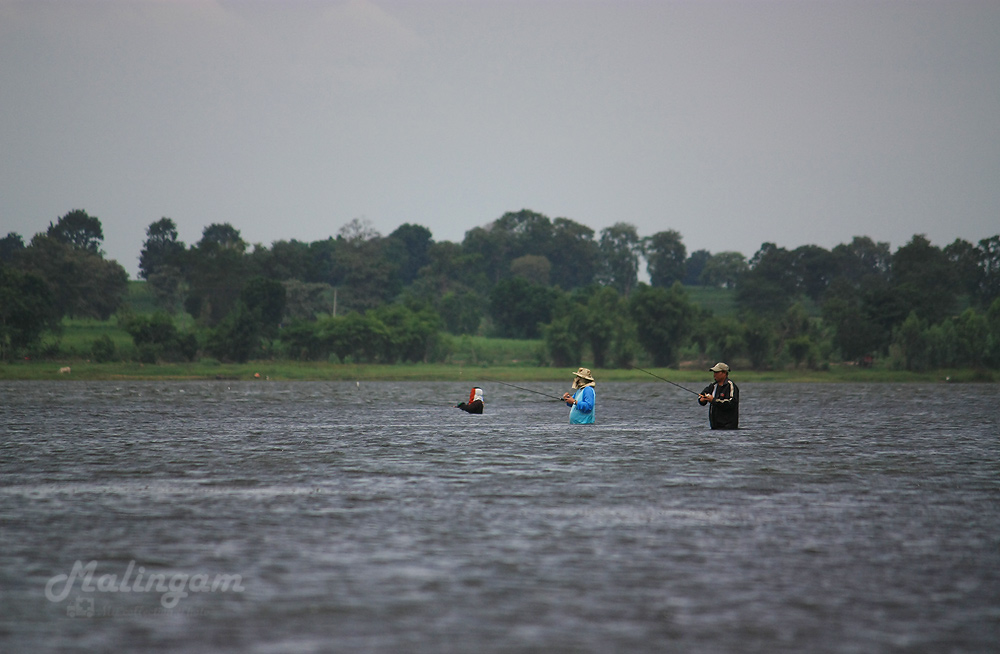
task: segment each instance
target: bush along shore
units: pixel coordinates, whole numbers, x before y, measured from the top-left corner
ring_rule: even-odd
[[[100,363],[84,360],[19,361],[0,364],[0,380],[58,380],[69,381],[92,380],[216,380],[264,382],[272,381],[443,381],[482,384],[490,380],[511,381],[569,381],[567,369],[563,367],[530,365],[452,364],[347,364],[283,361],[255,361],[239,364],[207,360],[185,363]],[[744,371],[734,367],[733,378],[742,383],[767,382],[854,383],[998,383],[997,376],[990,370],[939,370],[916,372],[875,367],[868,368],[852,365],[835,365],[823,370]],[[667,383],[653,375],[693,388],[712,381],[706,367],[693,368],[594,369],[599,382],[634,382]]]

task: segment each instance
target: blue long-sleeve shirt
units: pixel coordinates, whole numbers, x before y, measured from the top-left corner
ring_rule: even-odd
[[[571,404],[570,421],[571,424],[591,424],[595,422],[595,412],[596,396],[595,389],[591,386],[585,386],[574,393],[573,397],[576,401],[576,404]]]

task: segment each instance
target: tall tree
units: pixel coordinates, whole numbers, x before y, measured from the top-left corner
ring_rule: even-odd
[[[86,211],[78,209],[70,212],[61,218],[54,224],[50,223],[46,235],[57,241],[78,249],[85,250],[95,254],[100,253],[100,245],[103,240],[103,231],[99,218],[88,215]]]
[[[644,250],[647,261],[647,270],[650,276],[650,282],[652,286],[669,287],[675,282],[681,281],[685,278],[686,249],[682,241],[680,233],[674,230],[668,230],[655,233],[643,240]]]
[[[202,239],[187,255],[188,263],[185,269],[188,292],[185,302],[186,311],[207,326],[215,326],[233,310],[243,287],[247,272],[246,244],[237,230],[227,223],[219,224],[214,223],[204,227]]]
[[[17,257],[18,265],[22,270],[36,274],[44,279],[50,288],[58,314],[74,317],[91,317],[102,320],[108,319],[120,306],[128,288],[128,274],[117,262],[104,260],[100,253],[59,241],[44,234],[36,234],[29,246]]]
[[[22,237],[18,234],[14,232],[10,232],[2,239],[0,239],[0,265],[13,262],[16,256],[26,248]]]
[[[20,271],[8,266],[0,265],[0,359],[10,361],[18,352],[36,345],[44,331],[58,326],[60,314],[57,310],[49,287],[41,277]]]
[[[628,296],[638,282],[638,272],[640,255],[642,251],[642,243],[635,226],[624,222],[620,222],[602,230],[599,245],[602,263],[599,279],[602,283],[612,286],[623,296]]]
[[[541,326],[551,320],[552,309],[559,294],[558,290],[532,283],[522,278],[506,279],[495,285],[490,294],[489,311],[500,336],[511,338],[531,339],[540,337]]]
[[[594,282],[599,269],[600,255],[598,243],[594,239],[594,230],[570,219],[561,217],[553,219],[552,236],[546,256],[552,264],[551,283],[567,291],[586,286]]]
[[[958,280],[956,268],[950,263],[946,254],[939,248],[932,245],[926,236],[919,234],[913,236],[910,242],[898,249],[892,258],[891,285],[893,290],[901,300],[915,312],[918,318],[925,320],[930,324],[936,324],[953,313],[956,305],[956,291]]]
[[[651,287],[641,282],[629,299],[630,312],[635,322],[639,342],[653,360],[656,366],[673,366],[677,364],[679,348],[690,334],[696,315],[696,309],[690,302],[681,285],[677,282],[669,289]]]
[[[179,259],[185,250],[185,244],[178,240],[178,234],[176,225],[172,219],[164,217],[149,225],[146,231],[147,237],[140,253],[139,276],[147,280],[164,266],[171,265],[178,267],[180,263]]]
[[[586,319],[582,324],[582,328],[590,345],[595,368],[606,368],[615,337],[619,333],[620,323],[628,313],[627,303],[612,287],[596,287],[593,292],[588,294],[586,309]]]
[[[684,285],[692,286],[702,284],[701,278],[702,272],[706,264],[712,256],[709,251],[702,249],[691,253],[685,263],[685,278],[682,280]]]
[[[266,338],[276,338],[280,324],[285,312],[286,304],[286,290],[284,285],[278,281],[260,276],[256,276],[248,280],[241,292],[240,299],[252,313],[259,322],[261,335]]]
[[[945,247],[943,251],[950,264],[954,268],[958,285],[962,292],[974,298],[979,288],[982,274],[980,268],[981,250],[974,245],[962,239],[957,239]]]
[[[368,221],[355,219],[341,227],[338,237],[337,257],[333,268],[342,305],[349,309],[362,311],[377,307],[392,300],[401,290],[396,264],[388,256],[387,243]]]
[[[837,273],[837,266],[836,257],[829,251],[819,246],[813,245],[798,246],[790,255],[792,270],[795,280],[797,290],[815,301],[819,301]]]
[[[873,277],[887,279],[891,266],[892,257],[889,244],[885,242],[875,242],[868,237],[855,236],[849,244],[840,244],[833,248],[832,252],[837,262],[837,275],[856,285],[861,283],[865,278]]]
[[[700,285],[716,288],[734,288],[742,275],[749,271],[749,266],[745,258],[741,253],[733,251],[727,251],[708,256],[703,263],[698,281]]]
[[[978,295],[980,306],[992,306],[1000,296],[1000,234],[979,241],[978,246],[980,254],[980,281]]]
[[[427,228],[419,225],[406,223],[394,230],[387,238],[387,254],[396,263],[401,285],[410,285],[417,277],[420,269],[430,263],[429,249],[433,243],[431,231]]]
[[[738,279],[736,287],[736,300],[741,309],[761,315],[777,316],[784,312],[794,301],[797,290],[797,282],[792,263],[792,256],[787,250],[765,241],[751,260],[749,270]]]

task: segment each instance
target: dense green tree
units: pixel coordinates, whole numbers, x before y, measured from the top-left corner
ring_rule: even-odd
[[[187,254],[188,264],[185,269],[188,292],[184,308],[201,322],[209,326],[215,326],[233,310],[238,300],[247,276],[248,262],[245,252],[246,245],[237,229],[227,224],[209,224],[203,231],[202,240]]]
[[[25,249],[25,245],[21,236],[14,232],[10,232],[2,239],[0,239],[0,265],[13,262],[18,254]]]
[[[915,235],[908,244],[899,248],[893,256],[890,280],[893,292],[902,304],[912,309],[921,318],[932,324],[936,324],[953,313],[956,306],[956,290],[958,286],[957,272],[945,253],[931,244],[924,235]]]
[[[712,256],[709,251],[703,249],[692,252],[685,262],[685,276],[682,283],[687,286],[693,286],[702,284],[701,277],[705,266]],[[745,260],[741,254],[741,259]]]
[[[510,265],[511,276],[523,278],[533,283],[544,286],[548,286],[550,282],[551,264],[547,257],[540,255],[527,254],[513,260]]]
[[[510,265],[513,260],[524,255],[546,256],[550,252],[553,236],[553,226],[549,218],[536,212],[525,209],[515,212],[508,212],[484,227],[477,227],[467,231],[461,247],[466,253],[478,255],[484,272],[492,283],[498,282],[511,274]]]
[[[512,258],[513,244],[509,234],[493,228],[493,223],[484,227],[475,227],[467,231],[460,247],[465,254],[476,256],[480,269],[490,284],[495,284],[505,275],[509,267],[509,262]]]
[[[140,253],[139,276],[144,279],[148,280],[165,266],[171,266],[178,269],[182,264],[182,260],[186,247],[183,242],[179,241],[176,225],[172,219],[164,217],[159,220],[150,224],[146,231],[147,237]]]
[[[822,307],[823,318],[834,330],[833,342],[845,360],[860,360],[867,356],[873,356],[885,350],[892,332],[886,326],[896,321],[896,315],[892,314],[888,320],[880,320],[878,313],[878,299],[887,297],[888,287],[884,281],[873,280],[867,284],[865,290],[854,287],[846,278],[838,278],[832,283]]]
[[[551,220],[542,214],[526,209],[515,212],[507,212],[493,223],[492,230],[508,234],[511,244],[510,259],[527,254],[544,255],[548,253],[553,235],[552,224]]]
[[[702,264],[700,275],[697,282],[700,285],[716,288],[735,288],[738,281],[749,269],[747,261],[741,253],[733,251],[726,251],[713,255],[709,255]]]
[[[128,274],[116,261],[105,261],[99,253],[89,248],[78,247],[43,234],[37,234],[32,240],[31,244],[18,255],[16,263],[21,270],[35,274],[44,279],[48,285],[58,314],[73,317],[90,317],[105,321],[119,308],[127,292],[128,284]]]
[[[172,317],[164,311],[158,311],[148,315],[133,315],[122,321],[122,326],[131,336],[139,354],[140,360],[146,363],[154,363],[160,360],[175,361],[195,359],[198,347],[196,337],[190,333],[185,334],[178,331]]]
[[[208,351],[214,356],[222,360],[240,363],[244,363],[260,353],[261,335],[259,318],[241,300],[237,300],[231,310],[216,327],[210,331],[206,346]]]
[[[558,298],[554,305],[552,319],[542,330],[546,350],[554,365],[562,367],[579,366],[583,358],[583,352],[588,337],[584,327],[587,323],[587,314],[585,306],[567,293]]]
[[[986,312],[987,335],[986,336],[986,347],[983,353],[982,360],[985,367],[993,370],[1000,368],[1000,296],[991,303]]]
[[[636,332],[639,343],[652,358],[655,366],[673,366],[677,364],[677,354],[681,346],[690,335],[697,313],[680,284],[676,283],[669,289],[651,287],[641,282],[629,299],[629,309],[636,326]]]
[[[321,314],[333,312],[333,289],[329,284],[321,283],[305,283],[293,278],[281,282],[285,289],[285,318],[292,320],[314,320]]]
[[[178,240],[177,227],[172,219],[164,217],[150,225],[146,230],[147,238],[140,253],[139,277],[147,280],[154,295],[157,306],[171,313],[175,312],[183,298],[184,278],[184,268],[187,254],[186,245]]]
[[[92,359],[98,363],[105,363],[113,361],[120,358],[114,340],[107,334],[103,334],[93,341],[90,352]]]
[[[441,298],[439,305],[439,312],[446,330],[453,334],[459,335],[466,334],[475,334],[478,330],[486,304],[481,295],[469,290],[460,289],[453,291],[447,291]]]
[[[837,259],[832,252],[815,245],[806,245],[795,249],[790,254],[790,261],[797,291],[818,302],[821,298],[837,273]]]
[[[680,233],[675,230],[660,231],[642,240],[647,263],[647,271],[650,277],[650,285],[660,287],[670,287],[673,283],[682,281],[685,277],[686,249],[682,241]]]
[[[50,222],[46,235],[58,242],[63,243],[77,249],[83,250],[96,254],[100,254],[100,246],[103,240],[103,231],[99,218],[88,215],[86,211],[78,209],[70,212],[61,218],[54,224]]]
[[[286,289],[281,282],[260,276],[256,276],[247,281],[241,292],[240,299],[258,320],[261,334],[264,338],[272,339],[277,337],[279,326],[285,313],[286,305]]]
[[[887,279],[891,266],[892,257],[889,244],[885,242],[875,242],[868,237],[855,236],[849,244],[842,244],[833,248],[832,252],[837,264],[837,278],[843,278],[851,284],[858,285],[865,279],[873,277]]]
[[[37,345],[44,330],[57,328],[60,316],[49,286],[41,277],[0,264],[0,359],[10,361],[20,352]]]
[[[899,349],[899,355],[902,361],[902,366],[907,370],[918,371],[925,370],[929,364],[928,333],[928,324],[926,320],[919,317],[916,311],[911,311],[907,317],[895,331],[893,345]]]
[[[501,281],[493,287],[489,297],[489,312],[498,333],[502,337],[529,339],[539,337],[541,326],[551,321],[552,308],[560,292],[555,289],[535,284],[521,278],[510,278]]]
[[[1000,235],[996,235],[989,238],[980,240],[978,244],[979,255],[980,279],[977,297],[981,306],[991,306],[994,301],[1000,298]]]
[[[433,244],[431,231],[425,227],[418,225],[406,223],[394,230],[387,238],[386,255],[396,263],[400,284],[405,286],[410,284],[416,279],[421,268],[430,263],[429,249]]]
[[[955,358],[951,365],[957,367],[986,368],[987,364],[984,360],[984,355],[989,349],[989,340],[990,326],[985,315],[969,308],[953,319],[948,319],[944,322],[953,322],[955,326]]]
[[[755,314],[774,317],[780,315],[793,303],[797,293],[797,279],[793,268],[792,255],[787,250],[772,243],[764,243],[749,263],[749,270],[739,277],[736,286],[736,301],[742,310]]]
[[[599,249],[602,259],[598,279],[602,284],[611,286],[624,296],[628,296],[638,283],[638,272],[640,255],[642,251],[642,242],[635,226],[627,223],[619,222],[601,231]]]
[[[354,219],[343,226],[339,231],[327,281],[338,290],[338,307],[346,311],[354,310],[363,312],[389,302],[395,298],[402,289],[396,262],[389,258],[389,241],[381,236],[368,220]]]
[[[159,266],[155,272],[150,274],[147,280],[150,289],[153,295],[156,306],[172,314],[177,312],[180,305],[183,300],[186,286],[185,278],[181,268],[177,266],[167,264]]]
[[[329,356],[329,346],[322,341],[319,334],[321,326],[319,321],[295,320],[282,328],[279,336],[289,357],[300,360],[316,360]]]
[[[384,343],[384,349],[379,358],[388,362],[428,362],[437,344],[442,320],[430,306],[416,306],[411,308],[399,303],[381,306],[373,312],[373,316],[385,326],[387,336]]]
[[[205,227],[203,231],[202,238],[198,243],[198,247],[206,252],[214,250],[234,250],[242,254],[246,252],[247,244],[243,239],[239,231],[229,223],[212,223]]]
[[[975,299],[980,285],[982,272],[980,268],[981,250],[976,246],[962,239],[957,239],[943,249],[944,255],[954,270],[959,292]]]
[[[320,335],[322,341],[342,362],[348,360],[373,362],[384,356],[390,337],[388,328],[373,315],[369,316],[353,311],[344,316],[327,318],[320,321],[321,330]]]
[[[598,368],[605,368],[611,355],[615,338],[620,332],[619,323],[628,315],[628,307],[626,302],[613,288],[605,286],[595,288],[587,294],[586,313],[587,319],[581,325],[582,329],[591,348],[594,366]]]
[[[752,369],[761,370],[770,368],[773,364],[776,333],[774,325],[768,318],[758,315],[751,315],[745,322],[743,337],[746,344],[746,350]]]
[[[747,351],[746,324],[732,316],[727,317],[703,319],[701,325],[710,335],[704,351],[712,361],[734,361],[739,358],[745,356]]]
[[[600,266],[600,253],[598,244],[594,239],[595,230],[567,218],[555,218],[552,224],[552,235],[548,251],[546,255],[552,265],[550,277],[553,284],[566,291],[587,286],[594,282]]]

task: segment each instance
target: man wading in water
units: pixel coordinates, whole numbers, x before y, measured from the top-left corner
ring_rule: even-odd
[[[571,409],[570,424],[593,424],[595,420],[595,406],[596,402],[595,381],[590,370],[586,368],[581,367],[574,373],[573,393],[565,392],[562,398]]]
[[[729,378],[729,366],[721,361],[711,368],[715,383],[706,387],[699,396],[698,402],[703,406],[709,404],[709,417],[711,429],[738,429],[739,424],[739,389]]]

